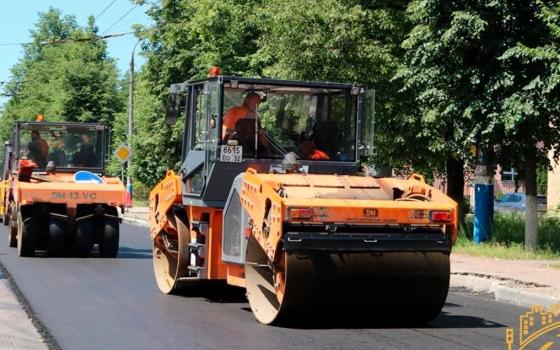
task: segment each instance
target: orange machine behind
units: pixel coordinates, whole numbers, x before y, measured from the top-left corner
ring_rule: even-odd
[[[38,252],[50,256],[73,255],[83,257],[89,256],[95,243],[99,248],[99,255],[103,257],[116,257],[118,251],[120,218],[117,210],[123,207],[124,187],[120,179],[104,175],[108,143],[108,128],[101,124],[56,122],[42,122],[16,122],[12,143],[6,142],[4,146],[4,156],[2,190],[2,203],[0,207],[4,224],[9,226],[9,243],[11,247],[17,247],[19,256],[31,256]],[[52,138],[51,143],[51,154],[45,149],[45,161],[49,155],[48,163],[41,166],[33,157],[38,155],[30,150],[31,144],[27,138],[30,133]],[[90,159],[96,159],[90,164],[80,164],[73,161],[90,151]],[[90,144],[86,142],[90,137],[95,141]],[[80,136],[84,136],[79,143]]]

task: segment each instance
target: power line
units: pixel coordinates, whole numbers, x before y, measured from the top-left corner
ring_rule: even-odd
[[[114,0],[106,6],[94,19],[94,21],[95,21],[105,13],[116,1],[117,0]]]
[[[40,45],[59,44],[67,42],[85,42],[98,40],[102,40],[112,38],[119,37],[127,35],[134,34],[134,32],[126,32],[124,33],[118,33],[103,35],[94,35],[89,37],[79,38],[70,38],[47,40],[41,41],[36,44]],[[22,42],[18,43],[0,43],[0,46],[7,46],[24,45],[28,45],[36,43],[34,42]]]
[[[0,43],[0,46],[19,46],[28,44],[30,43],[25,43],[21,42],[19,43]]]
[[[110,30],[112,28],[128,15],[130,13],[139,6],[138,4],[134,6],[123,15],[116,21],[111,25],[104,31],[101,33],[103,34]]]
[[[95,35],[90,37],[78,38],[73,38],[57,39],[50,41],[42,41],[37,44],[41,45],[49,45],[60,44],[68,42],[87,42],[99,40],[103,40],[111,38],[120,37],[127,35],[134,34],[134,32],[127,32],[125,33],[117,33],[105,35]]]

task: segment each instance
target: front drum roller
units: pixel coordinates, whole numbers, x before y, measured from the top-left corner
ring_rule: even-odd
[[[245,271],[247,295],[252,311],[259,322],[266,324],[286,323],[301,317],[310,317],[314,319],[326,319],[330,316],[339,317],[350,317],[354,320],[366,319],[382,322],[390,319],[397,322],[408,323],[428,322],[439,314],[446,300],[449,287],[449,254],[438,252],[332,253],[321,251],[309,251],[298,253],[279,252],[280,257],[272,264],[255,238],[251,235],[247,244]]]
[[[179,278],[188,276],[189,272],[188,268],[189,264],[189,254],[188,247],[190,234],[188,224],[188,220],[184,208],[179,207],[175,207],[168,213],[170,223],[176,228],[176,232],[170,233],[163,232],[157,236],[153,243],[153,265],[155,278],[158,286],[161,291],[166,294],[173,293],[180,285]]]

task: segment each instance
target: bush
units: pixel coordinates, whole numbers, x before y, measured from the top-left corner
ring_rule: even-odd
[[[496,214],[493,221],[492,230],[489,240],[491,242],[508,245],[515,244],[524,244],[524,239],[525,221],[524,214],[520,213],[509,213],[507,214]],[[560,253],[560,217],[556,214],[547,214],[539,217],[538,228],[538,248],[549,251]],[[467,215],[465,221],[465,228],[460,233],[472,241],[474,225],[473,215]]]

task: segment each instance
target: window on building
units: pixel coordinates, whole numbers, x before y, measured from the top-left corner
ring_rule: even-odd
[[[508,169],[503,169],[502,172],[501,180],[504,181],[510,181],[512,182],[517,181],[518,177],[518,174],[515,168],[510,168]]]

